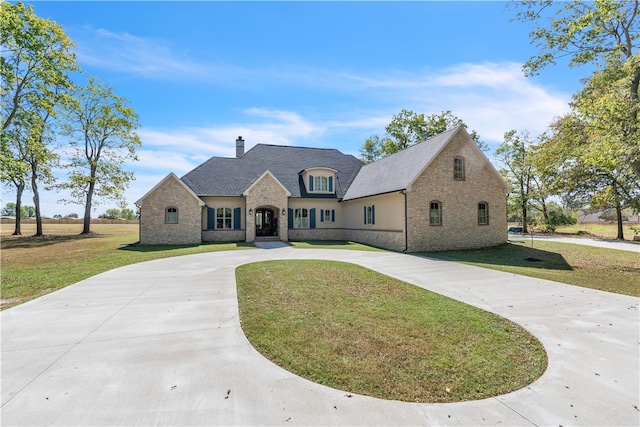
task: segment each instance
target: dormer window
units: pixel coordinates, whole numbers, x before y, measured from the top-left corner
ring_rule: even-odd
[[[328,182],[329,181],[329,177],[321,176],[318,176],[314,177],[314,191],[319,191],[323,192],[330,191]]]
[[[334,183],[336,171],[328,168],[315,168],[303,171],[304,176],[306,177],[307,191],[310,193],[334,193]]]

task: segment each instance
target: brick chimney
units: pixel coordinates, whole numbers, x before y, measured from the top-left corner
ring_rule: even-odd
[[[242,137],[243,136],[238,136],[238,138],[236,140],[236,156],[237,158],[242,156],[244,153],[244,142],[245,142]]]

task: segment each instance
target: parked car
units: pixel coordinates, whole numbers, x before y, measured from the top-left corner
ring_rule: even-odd
[[[512,226],[508,228],[508,232],[511,233],[521,233],[523,232],[523,228],[520,226]]]

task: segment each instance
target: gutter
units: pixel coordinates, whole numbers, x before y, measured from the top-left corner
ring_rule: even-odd
[[[407,197],[406,190],[403,190],[399,192],[404,196],[404,227],[405,243],[405,247],[403,251],[401,252],[406,254],[408,250],[408,223],[407,202]]]

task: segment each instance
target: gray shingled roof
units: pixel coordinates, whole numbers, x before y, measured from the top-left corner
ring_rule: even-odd
[[[456,127],[401,151],[364,166],[350,186],[343,199],[350,200],[378,194],[383,194],[406,189],[436,156],[449,141],[462,127]]]
[[[350,155],[346,155],[335,149],[324,149],[258,144],[238,158],[213,157],[182,177],[183,182],[199,196],[239,196],[266,171],[270,171],[291,194],[291,197],[328,197],[324,195],[307,194],[300,174],[303,170],[315,167],[327,167],[337,170],[335,187],[336,193],[335,198],[342,198],[363,165],[361,161]]]

